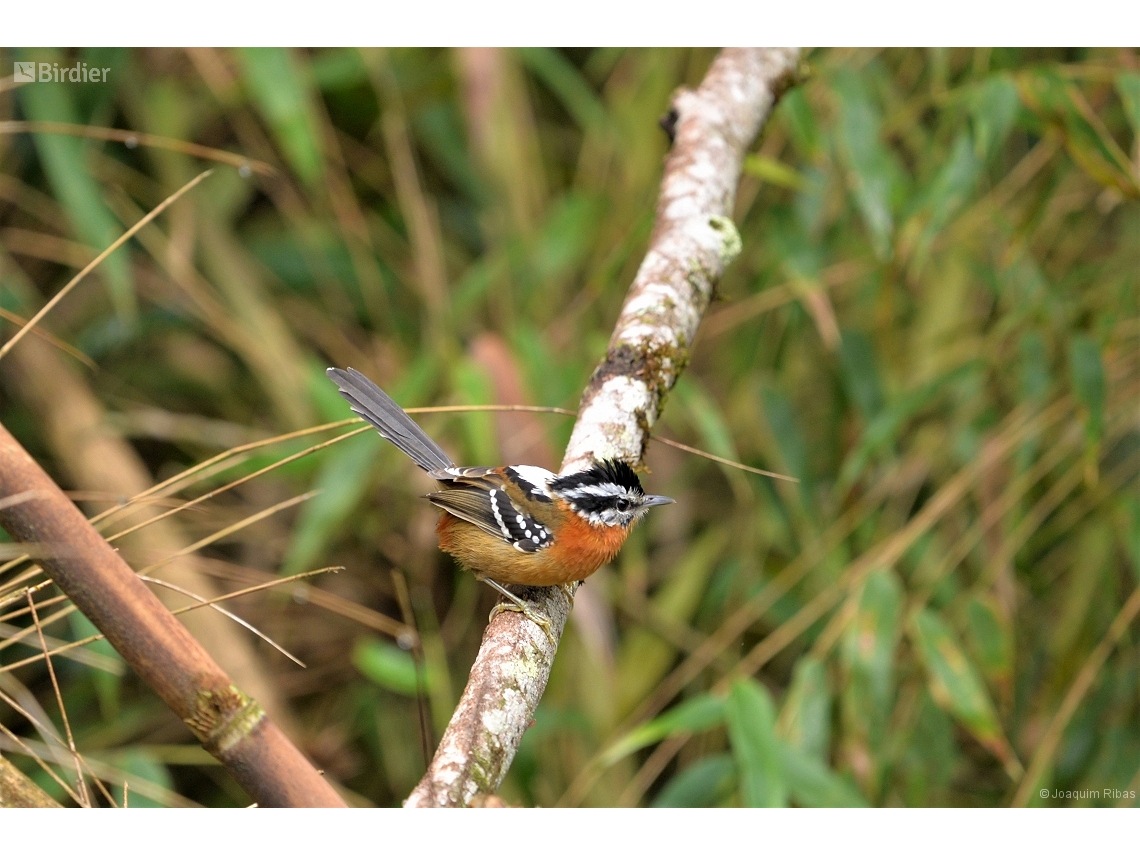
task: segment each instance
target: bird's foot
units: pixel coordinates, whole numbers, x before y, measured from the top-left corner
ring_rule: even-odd
[[[553,632],[552,625],[549,619],[533,610],[528,604],[503,586],[491,579],[481,579],[492,587],[508,600],[508,602],[500,602],[490,611],[489,620],[493,620],[496,615],[504,611],[512,611],[519,612],[541,628],[553,645],[557,646],[557,640]]]

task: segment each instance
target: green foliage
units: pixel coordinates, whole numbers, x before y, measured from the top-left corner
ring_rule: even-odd
[[[241,61],[244,81],[252,101],[271,128],[285,156],[297,174],[306,184],[314,185],[323,178],[325,161],[318,122],[310,100],[313,94],[307,84],[305,70],[307,65],[298,62],[290,50],[282,48],[245,48],[235,52]]]
[[[652,806],[661,808],[712,807],[722,803],[735,790],[736,774],[736,764],[731,754],[724,753],[708,756],[697,761],[672,778],[653,802]]]
[[[52,191],[77,236],[92,249],[92,257],[118,239],[123,230],[103,201],[100,185],[93,177],[82,140],[62,135],[36,134],[34,140],[43,170]],[[64,83],[44,82],[20,90],[22,108],[30,120],[44,122],[83,122],[73,97],[74,87]],[[137,308],[128,249],[124,247],[106,259],[98,274],[106,279],[120,321],[133,321]],[[56,51],[44,56],[36,55],[39,61],[59,60],[63,57]]]
[[[415,663],[411,653],[391,644],[374,639],[361,639],[354,648],[352,654],[352,662],[360,672],[371,681],[389,690],[406,696],[415,697],[419,691],[419,681],[417,677]]]
[[[1103,435],[1106,386],[1103,366],[1098,346],[1088,336],[1078,335],[1073,338],[1070,351],[1070,367],[1073,385],[1076,396],[1083,406],[1086,414],[1086,435],[1090,443],[1098,443]]]
[[[711,695],[700,695],[678,705],[660,716],[639,726],[609,748],[601,757],[601,763],[609,765],[646,746],[678,733],[699,733],[724,722],[725,704],[724,699]]]
[[[727,728],[738,773],[741,804],[746,807],[780,807],[787,805],[787,785],[775,730],[775,712],[773,702],[767,690],[755,681],[741,680],[734,685],[726,708]]]
[[[822,662],[812,656],[806,656],[797,661],[781,714],[781,733],[789,743],[805,755],[825,761],[829,755],[832,698],[827,683],[825,667]]]
[[[902,590],[897,578],[889,571],[876,571],[870,575],[865,583],[854,614],[847,628],[840,650],[846,685],[840,698],[846,734],[850,742],[846,750],[870,757],[879,757],[886,734],[888,718],[894,705],[894,680],[896,649],[898,643]]]
[[[1007,760],[1009,753],[996,710],[980,676],[957,642],[952,632],[936,614],[924,610],[914,616],[910,628],[927,673],[929,689],[936,702],[952,715],[984,745],[1000,757]]]
[[[154,797],[165,791],[172,791],[174,787],[173,778],[167,766],[159,762],[146,750],[133,750],[123,754],[116,765],[128,776],[126,788],[121,787],[112,792],[112,796],[120,805],[125,803],[128,808],[157,808],[167,805]],[[132,778],[135,783],[131,790]],[[144,785],[140,793],[140,784]],[[128,790],[124,796],[124,789]]]
[[[1140,582],[1140,434],[1137,430],[1140,238],[1140,81],[1135,50],[830,50],[808,53],[809,76],[785,94],[744,164],[733,216],[742,241],[654,433],[801,480],[775,482],[651,443],[644,484],[677,499],[636,530],[614,565],[586,582],[540,707],[501,792],[511,804],[999,806],[1025,802],[1023,768],[1060,790],[1140,790],[1140,663],[1133,621],[1100,661],[1095,654]],[[173,137],[271,164],[273,176],[158,147],[59,134],[0,134],[0,309],[27,318],[128,224],[210,164],[216,173],[100,268],[46,319],[42,328],[98,362],[81,376],[158,481],[238,445],[350,416],[322,370],[348,364],[372,376],[405,406],[516,403],[575,408],[649,242],[667,141],[658,124],[678,86],[699,84],[714,50],[383,50],[332,49],[84,52],[113,71],[109,84],[35,84],[0,94],[0,120],[55,120]],[[472,664],[494,595],[435,549],[428,481],[379,438],[367,435],[325,448],[174,516],[192,543],[311,489],[317,496],[203,547],[204,565],[226,591],[333,564],[344,571],[256,593],[225,603],[307,663],[302,672],[257,641],[259,665],[295,708],[305,746],[344,787],[379,805],[398,805],[423,771],[418,693],[427,688],[431,741],[438,738]],[[243,804],[243,795],[191,745],[181,727],[99,642],[86,660],[53,657],[80,752],[102,761],[113,789],[127,771],[131,802]],[[458,462],[520,461],[556,466],[573,420],[550,414],[431,413],[415,416]],[[107,528],[111,533],[334,436],[329,431],[258,448],[228,460]],[[55,447],[5,360],[0,367],[0,420],[69,487],[72,451]],[[50,725],[39,730],[4,705],[0,722],[37,747],[64,733],[46,670],[26,664],[0,690],[35,703]],[[0,608],[0,668],[35,652],[13,635],[32,624],[10,604]],[[423,688],[410,652],[380,632],[413,618],[422,646]],[[23,584],[26,563],[0,568],[0,601]],[[0,58],[72,62],[80,54],[23,49]],[[91,631],[78,619],[45,628],[63,641]],[[4,744],[0,749],[62,798],[62,790]],[[139,555],[128,536],[120,548],[140,568],[164,556]],[[97,511],[122,497],[79,495]],[[1040,801],[1113,805],[1118,797]],[[0,342],[15,328],[0,316]]]

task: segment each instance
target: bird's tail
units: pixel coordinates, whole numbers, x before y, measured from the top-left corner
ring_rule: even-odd
[[[350,404],[353,411],[375,427],[379,433],[407,455],[424,471],[429,472],[446,469],[454,466],[453,462],[433,440],[378,386],[355,369],[328,368],[326,373],[337,385],[340,393]]]

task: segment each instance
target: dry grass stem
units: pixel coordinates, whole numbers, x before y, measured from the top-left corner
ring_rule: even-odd
[[[141,229],[158,216],[169,206],[211,174],[211,169],[200,174],[169,196],[96,257],[61,289],[11,338],[0,349],[1,360],[23,337],[33,329],[46,314],[107,257],[124,244]]]

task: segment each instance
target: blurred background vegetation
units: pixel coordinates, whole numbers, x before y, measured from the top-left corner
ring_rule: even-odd
[[[1134,50],[841,50],[807,52],[807,79],[784,97],[746,164],[735,211],[745,250],[729,270],[656,432],[727,458],[797,476],[799,484],[773,481],[654,444],[645,482],[679,501],[654,515],[582,590],[546,694],[500,794],[516,805],[1134,805],[1140,785],[1140,563],[1138,297],[1140,262],[1140,58]],[[16,59],[110,68],[108,84],[0,82],[0,343],[128,225],[210,164],[215,172],[77,288],[0,365],[0,418],[92,515],[125,500],[121,464],[92,485],[82,460],[92,424],[154,484],[241,445],[350,416],[322,370],[350,364],[374,378],[406,406],[501,403],[575,408],[647,245],[667,140],[658,123],[676,86],[699,84],[713,50],[120,50],[0,51],[0,70]],[[437,739],[466,680],[494,595],[435,549],[426,480],[371,431],[292,461],[172,517],[212,583],[229,592],[333,564],[345,569],[231,599],[228,607],[306,663],[303,670],[251,634],[252,675],[286,702],[292,734],[358,804],[399,805],[425,768],[416,694],[426,698],[428,739]],[[118,801],[128,780],[131,804],[243,805],[249,801],[104,641],[53,658],[77,748]],[[0,751],[59,799],[65,792],[25,751],[74,784],[74,765],[55,742],[66,730],[42,660],[11,667],[36,652],[21,588],[37,576],[12,545],[0,545],[0,690],[36,720],[0,705]],[[478,413],[421,415],[426,428],[463,464],[529,462],[556,468],[573,420],[562,415]],[[112,533],[333,437],[329,431],[263,446],[202,470],[104,530]],[[75,613],[44,629],[59,642],[87,637],[91,626]],[[226,162],[146,135],[237,153]],[[60,122],[121,131],[107,135],[13,122]],[[64,607],[39,590],[41,619]],[[167,556],[129,550],[138,569]]]

